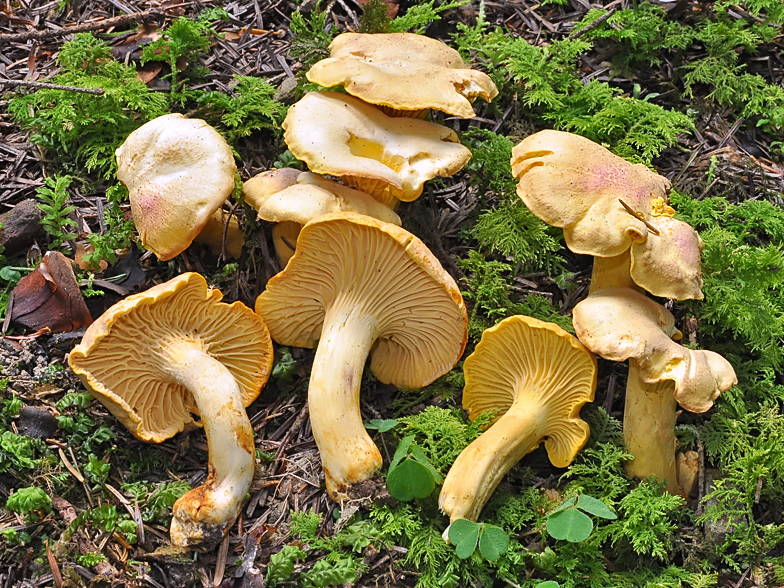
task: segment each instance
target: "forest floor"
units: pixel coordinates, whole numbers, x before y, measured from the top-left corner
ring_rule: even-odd
[[[5,430],[35,439],[23,448],[10,439],[0,439],[0,503],[21,488],[39,487],[51,497],[51,507],[26,514],[0,509],[0,588],[39,586],[258,586],[271,585],[268,564],[284,545],[299,545],[305,552],[282,582],[312,586],[353,582],[362,586],[427,586],[431,574],[447,586],[472,579],[449,567],[424,572],[428,560],[410,561],[411,543],[364,536],[360,522],[384,523],[347,504],[341,513],[327,495],[305,403],[312,350],[290,349],[294,370],[286,377],[273,378],[248,410],[260,459],[250,496],[224,543],[208,553],[187,552],[168,547],[167,509],[187,485],[197,486],[206,477],[207,447],[202,430],[178,435],[154,447],[135,439],[101,404],[90,402],[79,379],[68,369],[66,358],[85,330],[51,334],[12,323],[8,312],[0,344],[5,389],[0,414]],[[72,244],[89,234],[105,232],[106,189],[117,181],[101,177],[51,143],[30,138],[40,130],[32,116],[25,122],[8,108],[14,97],[44,91],[26,82],[46,82],[64,71],[58,56],[74,30],[87,31],[107,42],[115,59],[136,66],[146,86],[164,94],[171,91],[170,64],[152,61],[140,66],[141,45],[159,37],[179,16],[194,18],[216,3],[130,0],[79,2],[4,0],[0,12],[0,213],[39,195],[46,179],[66,172],[76,179],[67,187],[71,237],[52,248],[52,236],[33,227],[27,241],[6,246],[2,286],[6,295],[48,249],[56,248],[73,258]],[[686,90],[683,81],[684,63],[704,56],[708,40],[665,49],[656,64],[618,67],[618,53],[647,50],[607,37],[574,54],[575,71],[560,72],[583,83],[601,82],[621,96],[642,97],[689,116],[694,127],[677,132],[667,145],[642,157],[680,193],[699,200],[718,195],[733,204],[761,199],[781,208],[784,177],[781,129],[762,114],[716,94],[710,84],[697,80]],[[767,496],[768,485],[748,511],[756,522],[756,547],[706,538],[708,523],[695,521],[710,490],[704,479],[722,468],[716,453],[707,455],[699,438],[687,441],[700,451],[700,484],[684,508],[690,515],[666,514],[681,530],[658,533],[664,552],[628,548],[615,559],[628,539],[607,535],[597,548],[599,566],[609,575],[650,565],[672,571],[668,586],[784,586],[782,498]],[[301,54],[291,53],[291,15],[299,8],[308,16],[315,7],[283,0],[255,0],[222,4],[228,18],[207,21],[208,47],[181,57],[176,66],[186,73],[190,90],[233,95],[237,76],[260,77],[279,90],[276,98],[286,105],[295,99],[304,71]],[[232,207],[246,231],[249,249],[231,265],[198,244],[167,263],[131,246],[103,271],[78,272],[81,287],[93,293],[86,300],[93,318],[123,297],[187,271],[197,271],[222,290],[226,301],[239,300],[251,307],[269,279],[278,272],[268,223],[250,223],[242,207]],[[474,267],[465,263],[469,250],[481,248],[467,233],[484,208],[501,206],[491,187],[470,177],[483,171],[469,168],[428,188],[419,202],[401,204],[402,225],[420,237],[461,287],[471,288]],[[562,5],[513,0],[467,4],[445,11],[424,32],[450,43],[459,26],[474,27],[479,18],[542,51],[557,40],[588,38],[574,28],[591,10],[620,11],[634,8],[630,0],[572,0]],[[520,258],[484,247],[485,258],[502,260],[511,271],[512,300],[539,293],[562,318],[587,294],[591,258],[568,253],[560,244],[558,263]],[[551,123],[535,116],[541,105],[524,103],[525,83],[509,79],[496,106],[476,101],[476,119],[438,118],[482,148],[488,135],[470,134],[477,129],[517,141]],[[534,518],[511,532],[519,549],[535,554],[490,570],[500,584],[530,586],[549,578],[567,586],[602,586],[586,578],[596,568],[578,563],[566,571],[541,559],[553,543]],[[450,383],[416,394],[364,378],[361,407],[366,421],[420,414],[426,407],[459,407],[460,391]],[[772,88],[784,85],[784,37],[779,23],[757,44],[743,40],[730,43],[748,73],[761,76]],[[258,128],[232,136],[242,181],[272,167],[286,149],[278,130]],[[540,449],[511,473],[506,489],[527,486],[558,502],[567,482]],[[623,418],[623,372],[602,361],[594,405],[614,421]],[[338,0],[325,6],[331,33],[359,29],[362,9],[355,0]],[[657,3],[669,22],[695,25],[711,11],[710,3],[681,0]],[[353,570],[337,580],[318,579],[312,568],[326,554]],[[730,5],[720,18],[755,26],[766,18],[750,8]],[[199,117],[206,108],[186,98],[170,108]],[[707,423],[710,415],[683,415],[682,425]],[[315,513],[311,520],[298,519],[292,533],[292,513]],[[680,321],[693,310],[676,304],[674,312]],[[771,381],[780,386],[781,370],[773,361]],[[474,65],[483,69],[490,59],[482,53]],[[403,16],[410,3],[393,6]],[[705,337],[719,342],[717,327]],[[744,346],[741,336],[724,344]],[[487,313],[487,325],[503,315]],[[473,313],[477,292],[466,304]]]

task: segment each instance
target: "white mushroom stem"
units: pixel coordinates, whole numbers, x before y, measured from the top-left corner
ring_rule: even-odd
[[[439,508],[450,516],[450,523],[461,518],[476,521],[483,507],[506,473],[527,454],[536,449],[545,436],[546,416],[538,404],[517,399],[503,416],[459,454],[445,479],[439,497]]]
[[[170,532],[172,544],[209,549],[222,540],[225,533],[237,518],[241,504],[252,483],[255,461],[255,448],[253,430],[244,407],[239,387],[229,370],[202,349],[199,341],[178,339],[164,345],[163,354],[169,360],[165,369],[174,380],[189,390],[195,400],[206,435],[209,454],[208,477],[204,484],[186,493],[174,505]]]
[[[624,440],[627,451],[635,458],[626,464],[626,469],[628,476],[646,479],[655,475],[659,482],[666,481],[666,491],[673,495],[686,495],[678,483],[676,463],[676,447],[677,443],[674,431],[676,419],[677,403],[674,396],[674,381],[664,380],[656,384],[649,384],[644,381],[640,372],[638,361],[632,358],[629,361],[629,373],[627,382],[624,417]]]
[[[360,310],[361,303],[348,297],[335,302],[326,314],[312,369],[308,392],[309,411],[312,431],[320,453],[329,495],[336,501],[350,497],[350,487],[373,476],[382,467],[381,453],[368,434],[363,424],[360,408],[360,389],[363,369],[370,350],[379,333],[379,325],[369,314]]]
[[[593,293],[601,289],[611,287],[623,287],[630,288],[641,293],[641,288],[631,279],[631,258],[630,251],[628,250],[620,255],[612,257],[594,257],[591,280],[589,290],[589,294]]]

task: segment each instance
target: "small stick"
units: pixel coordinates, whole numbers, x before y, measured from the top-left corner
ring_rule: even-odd
[[[634,209],[621,199],[619,198],[618,200],[627,212],[642,222],[652,233],[656,235],[660,235],[659,229],[649,223],[645,218],[644,214],[640,212],[635,211]]]
[[[583,28],[577,31],[572,32],[568,37],[569,40],[573,40],[578,38],[584,34],[590,31],[599,27],[605,22],[617,11],[617,7],[614,7]]]
[[[22,33],[0,34],[0,44],[13,42],[17,42],[31,40],[41,40],[82,32],[90,31],[117,26],[138,21],[163,14],[159,9],[152,9],[145,11],[127,14],[104,19],[94,22],[86,23],[62,29],[41,31],[35,30]]]
[[[100,88],[82,88],[48,83],[25,80],[18,80],[0,79],[0,85],[25,86],[34,88],[60,90],[78,92],[96,95],[104,95],[104,90]]]

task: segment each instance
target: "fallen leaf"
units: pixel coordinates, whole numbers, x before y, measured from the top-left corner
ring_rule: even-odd
[[[45,254],[36,270],[21,279],[13,291],[13,305],[10,311],[11,321],[30,329],[48,328],[55,332],[64,332],[73,331],[92,323],[92,319],[76,280],[70,260],[61,253],[54,251],[50,251]]]

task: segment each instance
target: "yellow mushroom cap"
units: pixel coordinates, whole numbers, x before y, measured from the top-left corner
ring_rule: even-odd
[[[643,381],[651,385],[668,379],[675,383],[674,396],[680,405],[691,412],[700,413],[707,411],[719,395],[737,383],[736,375],[730,363],[719,354],[706,350],[691,350],[675,342],[672,338],[680,339],[681,333],[674,326],[674,317],[666,308],[642,294],[628,288],[603,288],[593,293],[574,307],[573,322],[578,338],[589,349],[603,358],[614,361],[637,360]]]
[[[283,345],[313,348],[319,341],[326,312],[334,303],[351,301],[353,308],[375,324],[379,333],[371,353],[371,369],[380,381],[410,388],[421,388],[450,370],[460,358],[467,340],[467,316],[464,302],[454,281],[420,240],[400,227],[365,216],[349,213],[336,213],[320,217],[305,225],[299,235],[296,252],[284,270],[269,281],[266,290],[257,298],[256,310],[264,319],[274,340]]]
[[[337,36],[330,45],[331,56],[315,64],[307,73],[308,80],[324,87],[342,85],[348,93],[369,103],[404,111],[416,111],[434,109],[464,118],[473,118],[475,114],[471,104],[478,95],[489,102],[499,93],[496,86],[485,73],[467,68],[458,52],[438,40],[412,33],[373,34],[344,33]]]
[[[631,267],[630,274],[633,281],[652,295],[680,300],[691,299],[703,299],[700,255],[704,245],[697,232],[687,223],[668,216],[652,216],[650,224],[658,230],[658,235],[650,231],[646,240],[641,243],[634,242],[631,246]]]
[[[258,218],[272,222],[292,221],[302,225],[322,215],[337,212],[353,212],[373,217],[385,222],[400,225],[401,221],[396,213],[367,194],[309,172],[301,172],[296,183],[274,192],[267,190],[257,190],[258,184],[252,184],[253,178],[247,181],[244,190],[247,202],[257,210]]]
[[[545,432],[542,436],[551,462],[557,467],[566,467],[585,444],[590,434],[589,426],[578,415],[583,404],[593,401],[597,379],[597,365],[595,357],[574,337],[556,325],[525,316],[518,315],[507,318],[484,332],[474,352],[464,362],[465,386],[463,394],[463,407],[468,411],[470,420],[475,420],[482,412],[495,411],[499,417],[515,403],[530,408],[529,412],[542,419],[539,430]]]
[[[186,273],[143,292],[130,296],[111,307],[88,328],[80,344],[69,355],[70,366],[90,391],[140,440],[160,442],[195,424],[193,416],[199,412],[187,388],[171,380],[163,363],[165,345],[178,340],[193,342],[226,367],[239,385],[244,405],[248,406],[257,397],[271,372],[273,358],[271,338],[261,318],[240,302],[229,304],[220,302],[222,295],[219,290],[209,288],[204,278],[196,273]]]
[[[223,250],[224,233],[226,237],[226,255],[236,259],[240,258],[245,241],[244,233],[240,227],[237,217],[226,212],[221,209],[217,209],[209,218],[207,222],[193,241],[205,245],[216,255],[220,255]]]
[[[667,179],[654,173],[642,164],[631,164],[590,140],[575,134],[551,130],[545,130],[527,137],[513,149],[511,163],[514,177],[519,179],[517,193],[532,212],[550,225],[563,228],[567,245],[573,252],[602,257],[611,257],[619,255],[628,249],[632,243],[644,242],[649,232],[647,224],[651,221],[651,203],[656,198],[664,198],[671,186]],[[627,210],[619,200],[626,203],[629,208],[642,216],[645,222]]]
[[[243,185],[243,199],[252,207],[257,210],[264,199],[291,186],[296,184],[301,171],[293,168],[280,168],[267,170],[251,177]]]
[[[418,119],[388,117],[375,107],[351,96],[330,92],[311,92],[290,108],[282,125],[285,131],[284,140],[293,154],[308,165],[312,172],[340,177],[347,183],[375,196],[387,190],[402,201],[413,201],[421,195],[424,182],[438,176],[447,177],[459,171],[471,157],[471,151],[459,143],[456,133],[446,127]]]
[[[180,114],[169,114],[157,118],[136,129],[116,151],[118,179],[128,188],[132,215],[142,243],[162,260],[171,259],[188,247],[216,209],[220,207],[233,190],[236,167],[231,149],[218,132],[203,120],[186,118]]]

